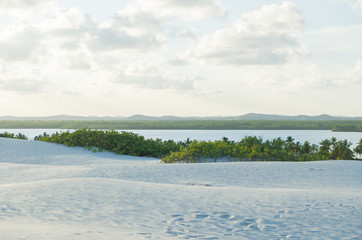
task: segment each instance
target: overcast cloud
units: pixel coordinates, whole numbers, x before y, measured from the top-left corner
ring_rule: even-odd
[[[302,0],[288,1],[262,1],[258,2],[214,0],[143,0],[119,1],[110,13],[101,4],[115,4],[102,2],[75,3],[63,0],[13,0],[0,2],[0,18],[4,19],[0,25],[0,101],[8,103],[3,114],[24,115],[78,114],[87,115],[130,115],[134,114],[165,115],[193,115],[236,115],[249,112],[257,112],[287,114],[313,114],[362,115],[360,110],[362,79],[362,49],[361,44],[362,0],[316,0],[313,7]],[[157,109],[142,108],[144,101],[157,105]],[[290,107],[291,95],[299,107]],[[70,100],[77,103],[67,110]],[[336,95],[343,100],[341,104],[335,100]],[[320,14],[314,9],[324,9]],[[329,105],[324,100],[329,97]],[[126,101],[128,105],[120,104]]]

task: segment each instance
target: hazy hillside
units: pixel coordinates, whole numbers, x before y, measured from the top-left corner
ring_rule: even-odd
[[[157,116],[135,115],[127,117],[121,116],[113,116],[115,117],[105,116],[101,117],[97,116],[82,116],[64,115],[60,115],[41,117],[28,117],[6,116],[0,116],[0,120],[44,120],[48,121],[55,120],[79,120],[84,121],[88,120],[117,121],[158,121],[160,120],[171,121],[198,120],[284,120],[307,121],[327,121],[350,120],[362,120],[362,117],[354,117],[336,116],[332,116],[324,114],[316,116],[301,115],[293,116],[270,114],[248,113],[248,114],[236,116],[225,116],[203,117],[190,117],[168,116]]]

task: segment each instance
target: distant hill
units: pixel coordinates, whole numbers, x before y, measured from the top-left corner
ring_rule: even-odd
[[[362,120],[362,117],[354,117],[334,116],[324,114],[316,116],[301,115],[293,116],[280,115],[264,114],[251,113],[243,115],[237,117],[238,120],[289,120],[310,121],[323,121],[344,120]]]
[[[119,116],[112,117],[108,116],[101,117],[97,116],[83,116],[63,115],[59,115],[43,117],[27,117],[5,116],[0,116],[0,120],[31,120],[35,121],[39,120],[50,121],[58,120],[77,121],[75,120],[84,121],[147,121],[175,121],[198,120],[284,120],[307,121],[337,121],[362,120],[362,117],[355,117],[333,116],[325,114],[314,116],[303,115],[291,116],[284,115],[270,114],[248,113],[248,114],[236,116],[226,116],[204,117],[188,117],[168,116],[164,116],[156,117],[158,116],[135,115],[129,117]]]

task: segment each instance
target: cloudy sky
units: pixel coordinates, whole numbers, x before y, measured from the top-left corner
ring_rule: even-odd
[[[298,0],[294,1],[250,0],[94,0],[0,0],[0,115],[43,116],[60,114],[110,116],[129,116],[134,114],[196,116],[237,115],[253,112],[292,115],[304,114],[313,115],[325,114],[352,116],[362,116],[362,0]]]

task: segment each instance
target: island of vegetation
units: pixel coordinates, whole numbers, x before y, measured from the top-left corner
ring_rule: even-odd
[[[119,132],[112,130],[101,130],[81,129],[72,133],[68,132],[56,133],[51,136],[45,133],[35,138],[35,140],[64,144],[68,146],[80,146],[96,152],[106,150],[120,154],[161,158],[162,162],[167,163],[190,163],[216,161],[304,161],[331,160],[352,160],[362,153],[362,138],[355,149],[351,149],[352,143],[345,140],[338,140],[335,138],[322,140],[319,146],[311,143],[307,141],[303,143],[295,142],[293,138],[289,137],[285,140],[280,138],[264,141],[259,137],[245,137],[240,141],[231,141],[225,137],[217,141],[191,141],[189,140],[176,142],[172,140],[164,141],[160,139],[147,139],[137,134],[123,131]]]
[[[163,163],[194,163],[203,162],[232,161],[307,161],[330,160],[356,160],[362,155],[362,138],[354,149],[351,149],[352,143],[345,140],[337,140],[336,138],[326,139],[320,142],[318,146],[307,141],[303,143],[296,141],[290,136],[285,140],[279,138],[263,141],[261,137],[249,136],[245,137],[240,141],[231,141],[225,137],[217,141],[205,141],[189,140],[176,142],[172,140],[164,141],[160,139],[147,139],[137,134],[130,132],[110,130],[94,130],[85,128],[71,133],[68,131],[49,135],[45,133],[34,138],[34,140],[62,144],[69,146],[80,146],[96,152],[108,151],[123,155],[142,156],[160,158]],[[20,133],[16,135],[12,133],[0,133],[0,137],[28,140],[25,135]]]

